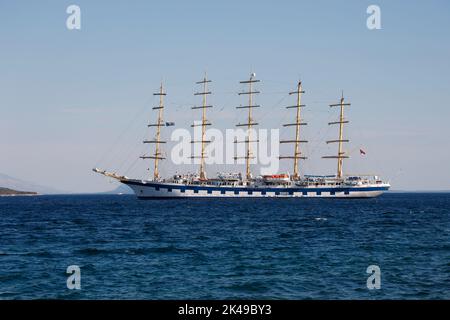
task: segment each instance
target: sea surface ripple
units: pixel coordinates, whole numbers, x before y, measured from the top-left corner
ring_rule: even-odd
[[[141,201],[130,195],[104,195],[9,197],[0,197],[0,299],[324,299],[450,299],[450,193],[389,193],[375,199],[346,200],[326,199],[198,199]],[[66,285],[68,265],[78,265],[81,269],[81,290],[69,290]],[[369,290],[366,284],[369,274],[365,271],[370,264],[381,268],[381,289]]]

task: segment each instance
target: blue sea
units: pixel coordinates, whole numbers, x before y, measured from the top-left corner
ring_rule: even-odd
[[[94,195],[15,197],[0,197],[0,299],[367,299],[450,299],[450,193],[389,193],[375,199],[346,200],[326,199],[229,199],[139,200],[130,195]],[[67,277],[66,268],[75,264],[81,269],[81,290],[69,290],[66,285]],[[371,265],[380,266],[380,289],[368,290],[366,268]]]

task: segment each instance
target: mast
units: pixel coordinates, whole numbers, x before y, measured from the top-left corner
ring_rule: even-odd
[[[350,103],[344,103],[344,97],[342,92],[341,100],[340,98],[340,103],[335,104],[331,104],[330,107],[340,107],[340,116],[339,121],[331,122],[327,125],[334,125],[339,124],[339,140],[330,140],[326,142],[327,144],[332,143],[338,143],[338,152],[337,156],[325,156],[321,158],[328,158],[337,159],[338,163],[337,164],[337,177],[338,179],[342,178],[343,174],[343,159],[348,157],[343,150],[343,142],[349,142],[349,140],[343,138],[344,123],[345,124],[350,122],[344,118],[344,106],[350,106]]]
[[[195,93],[194,95],[202,95],[202,105],[197,107],[197,106],[191,108],[194,109],[202,109],[202,117],[201,124],[194,124],[190,127],[202,126],[202,130],[201,141],[192,141],[192,143],[201,143],[201,151],[200,156],[196,157],[194,156],[190,158],[200,158],[200,167],[199,172],[200,180],[207,180],[205,169],[205,157],[206,159],[205,151],[206,143],[209,143],[210,141],[205,140],[206,136],[206,126],[211,125],[211,123],[207,121],[206,116],[206,108],[212,108],[212,105],[207,105],[207,96],[211,94],[211,91],[208,91],[208,83],[211,83],[212,81],[207,79],[206,72],[204,78],[202,81],[195,82],[198,84],[203,85],[203,91]]]
[[[261,81],[254,78],[256,77],[255,73],[252,73],[249,80],[240,81],[241,84],[248,84],[249,88],[248,91],[238,93],[238,95],[248,95],[248,105],[236,107],[238,109],[248,109],[247,123],[240,123],[235,126],[240,127],[247,127],[247,136],[245,140],[246,148],[246,156],[243,157],[246,159],[246,179],[247,181],[251,180],[250,163],[250,159],[254,159],[250,143],[254,142],[258,142],[258,140],[251,140],[251,131],[252,127],[259,124],[253,121],[252,114],[252,109],[261,106],[257,105],[253,105],[253,95],[261,93],[258,91],[253,91],[253,84]],[[235,159],[242,158],[242,157],[235,157]],[[243,141],[234,141],[238,143]]]
[[[158,110],[158,118],[156,124],[149,124],[148,127],[156,127],[156,135],[155,140],[144,140],[143,143],[148,144],[146,143],[155,144],[155,150],[153,156],[143,156],[139,158],[146,159],[154,159],[154,173],[153,178],[155,181],[160,178],[158,169],[159,161],[165,159],[162,155],[160,144],[166,143],[166,141],[161,141],[161,126],[165,126],[164,122],[162,118],[163,117],[164,103],[164,97],[166,94],[163,88],[163,84],[161,83],[159,92],[152,94],[155,96],[159,96],[159,106],[151,108],[154,110]]]
[[[305,140],[300,140],[300,126],[308,124],[306,122],[302,122],[301,113],[301,108],[306,106],[301,104],[301,97],[304,92],[302,89],[302,84],[300,80],[297,86],[297,90],[289,93],[289,95],[297,94],[297,105],[285,107],[288,109],[295,108],[296,110],[296,114],[295,123],[290,123],[282,125],[285,127],[291,126],[295,126],[296,129],[295,134],[295,140],[283,140],[279,143],[294,143],[294,152],[293,156],[280,156],[279,159],[293,159],[293,180],[299,180],[299,159],[307,159],[307,157],[301,156],[300,143],[305,143],[309,142]]]

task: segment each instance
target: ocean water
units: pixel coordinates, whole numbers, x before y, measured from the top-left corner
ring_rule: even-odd
[[[0,197],[0,299],[296,299],[450,299],[450,193],[405,194],[390,193],[375,199],[348,200],[318,199],[235,199],[139,200],[127,195]],[[81,270],[81,290],[69,290],[66,285],[68,265],[78,265]],[[381,289],[368,290],[366,269],[370,265],[378,265],[381,271]]]

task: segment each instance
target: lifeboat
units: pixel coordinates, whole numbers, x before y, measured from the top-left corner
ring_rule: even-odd
[[[288,182],[290,181],[290,177],[289,174],[277,174],[273,175],[264,175],[263,178],[265,182]]]

